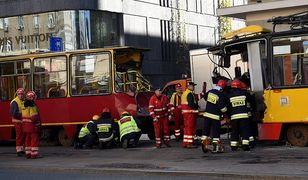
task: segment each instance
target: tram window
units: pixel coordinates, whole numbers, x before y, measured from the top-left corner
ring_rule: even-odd
[[[71,91],[72,95],[93,95],[111,93],[110,59],[110,54],[106,53],[96,53],[94,54],[79,54],[71,56]]]
[[[64,56],[60,56],[58,57],[54,57],[38,58],[34,59],[34,82],[33,86],[38,98],[52,98],[65,97],[67,93],[67,74],[66,57]]]
[[[0,63],[0,97],[2,101],[12,100],[15,96],[15,91],[19,88],[25,88],[25,90],[29,90],[30,88],[30,62],[27,60],[19,60],[15,61],[12,61]]]
[[[300,37],[286,37],[273,40],[273,78],[274,82],[273,83],[274,86],[295,86],[308,85],[308,53],[307,49],[308,41],[308,36],[302,36]]]

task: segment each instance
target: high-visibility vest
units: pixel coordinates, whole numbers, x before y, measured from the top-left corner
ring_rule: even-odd
[[[190,93],[193,95],[195,103],[196,103],[196,100],[194,96],[192,91],[188,89],[186,89],[183,93],[181,99],[181,103],[182,111],[183,115],[185,113],[198,113],[198,110],[195,110],[188,105],[188,101],[187,98]]]
[[[33,106],[24,107],[21,112],[23,113],[21,113],[22,115],[22,121],[25,122],[34,122],[32,121],[32,117],[39,115],[38,114],[38,109],[35,105]]]
[[[118,122],[120,133],[120,141],[122,141],[122,137],[125,135],[130,134],[128,133],[139,132],[141,131],[138,127],[136,122],[132,116],[126,116],[122,118],[118,121]]]
[[[178,95],[181,93],[177,92],[174,92],[171,97],[170,100],[170,104],[171,104],[175,107],[179,107],[177,106],[181,105],[181,96]]]
[[[81,138],[85,137],[85,136],[90,134],[90,131],[87,127],[89,123],[95,123],[92,121],[90,121],[82,127],[79,133],[79,136],[77,137]]]
[[[18,96],[14,98],[10,103],[11,104],[14,102],[16,102],[18,106],[19,110],[20,115],[22,113],[22,109],[24,109],[24,103],[21,99],[20,100]],[[18,119],[12,118],[12,122],[15,123],[21,122],[21,119]]]

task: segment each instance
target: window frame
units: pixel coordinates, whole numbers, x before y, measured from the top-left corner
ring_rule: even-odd
[[[90,52],[74,53],[70,54],[68,58],[69,60],[69,85],[68,89],[69,91],[69,95],[72,97],[81,97],[98,96],[102,96],[109,95],[113,93],[113,80],[112,73],[113,75],[112,68],[113,67],[112,65],[113,61],[112,60],[113,57],[111,52],[109,51],[98,51],[96,52]],[[109,57],[109,80],[110,78],[108,91],[107,93],[89,94],[73,94],[72,91],[72,84],[73,80],[72,71],[73,68],[72,67],[73,60],[72,59],[73,56],[82,55],[96,55],[94,54],[99,54],[99,55],[103,54],[107,54]]]
[[[275,90],[276,89],[287,89],[304,88],[308,88],[308,84],[300,85],[295,85],[297,84],[291,85],[281,85],[283,86],[275,85],[274,82],[274,58],[273,47],[274,49],[273,41],[278,39],[287,38],[294,38],[306,36],[308,37],[308,35],[307,33],[304,33],[300,34],[291,34],[279,36],[271,37],[269,40],[270,44],[268,56],[270,57],[271,65],[271,78],[270,76],[271,84],[271,89]]]
[[[31,59],[29,58],[24,58],[22,59],[6,60],[0,62],[0,64],[9,63],[14,63],[14,74],[6,75],[1,75],[1,72],[0,75],[0,80],[3,77],[13,77],[29,75],[29,89],[26,90],[30,90],[32,89],[33,81],[32,72]],[[21,62],[19,61],[25,61],[29,62],[29,72],[26,74],[18,74],[17,66],[17,62]],[[0,101],[3,102],[11,101],[13,99],[4,100],[0,95]],[[13,98],[14,100],[14,97]]]
[[[67,98],[69,95],[69,86],[68,88],[69,80],[69,76],[68,57],[65,55],[51,55],[53,56],[36,57],[32,59],[31,70],[32,68],[32,81],[33,79],[32,88],[34,92],[36,90],[34,85],[35,84],[34,81],[34,75],[37,74],[41,75],[42,74],[46,74],[42,72],[36,73],[35,70],[35,63],[36,59],[40,59],[56,57],[63,57],[65,58],[66,68],[66,92],[65,96],[61,97],[52,97],[38,98],[38,100],[51,99]],[[57,71],[55,72],[59,72],[61,71]]]

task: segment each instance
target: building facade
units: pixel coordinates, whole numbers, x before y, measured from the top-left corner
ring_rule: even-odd
[[[274,26],[272,24],[267,22],[268,20],[278,16],[286,16],[307,11],[308,7],[308,0],[248,0],[248,3],[244,5],[235,5],[231,7],[225,8],[221,8],[217,10],[217,16],[224,16],[247,20],[246,21],[247,25],[260,25],[266,28],[271,30]],[[275,29],[278,31],[289,29],[290,25],[280,25]]]
[[[86,1],[80,0],[0,0],[0,55],[4,56],[6,55],[28,53],[34,51],[50,51],[50,37],[58,37],[62,38],[62,45],[64,51],[79,49],[98,48],[112,46],[135,46],[151,49],[146,53],[142,67],[143,74],[155,85],[161,85],[168,81],[179,78],[185,73],[189,73],[189,57],[188,53],[190,49],[202,48],[215,44],[218,39],[217,31],[218,27],[218,21],[216,15],[216,10],[219,2],[216,0],[90,0]]]

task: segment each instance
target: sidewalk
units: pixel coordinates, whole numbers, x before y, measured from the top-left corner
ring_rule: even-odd
[[[0,147],[0,169],[26,169],[30,171],[35,171],[58,172],[65,171],[83,173],[142,173],[146,174],[157,173],[171,173],[177,175],[181,175],[194,174],[202,176],[243,179],[308,179],[308,148],[291,147],[283,146],[266,146],[258,147],[249,152],[238,151],[233,153],[227,146],[226,152],[221,154],[204,154],[200,148],[196,149],[184,149],[180,147],[180,143],[172,142],[172,148],[155,149],[152,142],[146,141],[141,141],[140,147],[132,149],[118,149],[100,150],[96,149],[90,150],[76,150],[72,148],[58,147],[42,147],[40,151],[44,158],[40,159],[27,159],[15,156],[14,151],[14,147]]]

